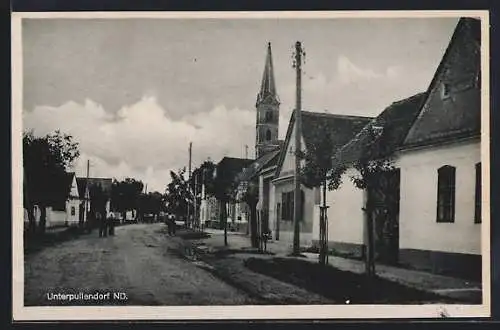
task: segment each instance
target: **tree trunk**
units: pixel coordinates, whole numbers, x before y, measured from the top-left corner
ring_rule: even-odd
[[[326,182],[324,182],[322,186],[323,200],[323,204],[321,208],[320,215],[320,253],[319,260],[321,265],[326,265],[327,261],[327,248],[328,244],[327,239],[327,231],[326,226],[327,222],[327,218],[326,211],[327,213],[326,202]]]
[[[256,205],[257,204],[253,203],[249,204],[250,212],[250,231],[252,247],[254,248],[258,248],[259,243],[257,229],[257,214]]]
[[[227,233],[227,214],[226,203],[225,201],[221,201],[221,212],[222,222],[224,230],[224,245],[227,246],[228,246]]]
[[[364,209],[365,225],[366,230],[365,233],[365,243],[366,247],[365,260],[365,271],[367,276],[372,277],[375,275],[375,263],[374,259],[375,255],[374,233],[373,218],[373,202],[370,196],[370,191],[368,187],[365,192],[365,205]]]

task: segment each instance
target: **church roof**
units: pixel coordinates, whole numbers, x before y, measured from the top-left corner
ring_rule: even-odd
[[[257,103],[263,102],[266,98],[271,97],[273,101],[279,102],[279,99],[277,93],[275,82],[273,65],[272,56],[271,45],[272,44],[268,43],[267,53],[265,65],[259,93],[257,97]]]
[[[341,163],[345,165],[358,160],[362,157],[367,157],[375,159],[390,156],[402,143],[415,118],[418,114],[425,95],[423,92],[406,99],[393,103],[388,107],[378,116],[372,120],[335,154],[333,160],[335,164]]]
[[[321,143],[322,135],[316,133],[326,130],[330,132],[331,144],[334,148],[333,152],[340,148],[348,142],[364,127],[373,119],[372,117],[356,116],[314,112],[305,111],[301,111],[302,125],[302,136],[305,143],[306,150],[312,150]],[[280,169],[286,156],[286,151],[290,142],[291,135],[294,128],[295,118],[295,112],[293,112],[290,119],[286,135],[285,143],[278,161],[278,169],[275,175],[279,175]]]
[[[410,130],[404,142],[403,148],[432,144],[460,138],[476,137],[480,135],[481,102],[480,97],[480,39],[481,29],[479,20],[471,18],[461,18],[457,25],[442,59],[426,93],[426,99],[419,114]]]

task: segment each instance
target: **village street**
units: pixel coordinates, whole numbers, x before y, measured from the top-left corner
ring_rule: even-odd
[[[68,301],[49,300],[48,294],[73,294],[102,292],[104,298],[97,302],[74,300],[71,305],[99,304],[154,305],[178,305],[251,304],[252,300],[245,294],[216,278],[207,271],[180,257],[175,253],[179,239],[169,237],[165,232],[165,224],[139,224],[117,227],[115,235],[99,239],[97,231],[46,249],[38,253],[25,256],[25,305],[57,305],[68,304]],[[113,294],[122,292],[127,296],[127,300],[113,300]],[[104,294],[110,292],[109,299]]]

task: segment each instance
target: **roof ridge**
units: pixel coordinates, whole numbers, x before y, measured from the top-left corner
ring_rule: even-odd
[[[367,116],[350,115],[340,114],[330,113],[318,112],[308,111],[302,110],[301,113],[303,114],[321,117],[343,118],[348,119],[371,119],[375,117]]]

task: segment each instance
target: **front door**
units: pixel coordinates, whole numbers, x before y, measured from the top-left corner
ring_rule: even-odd
[[[388,264],[397,264],[399,251],[399,213],[400,191],[400,170],[396,169],[384,173],[380,176],[379,185],[374,189],[370,190],[369,197],[375,206],[373,213],[373,218],[375,226],[375,247],[376,259],[380,262]]]

